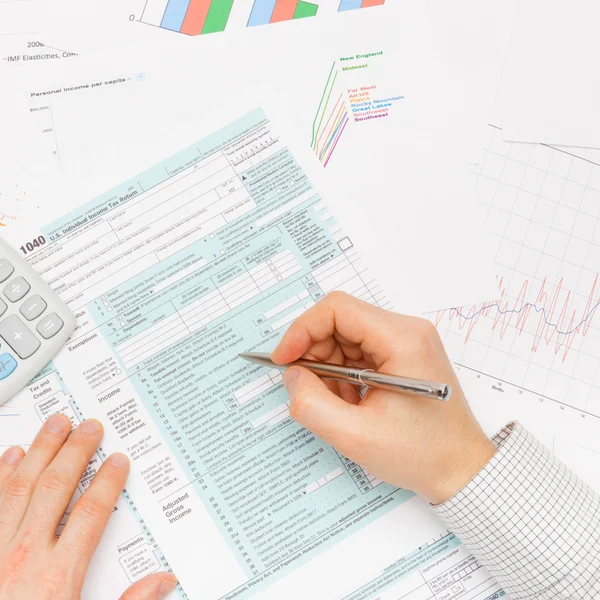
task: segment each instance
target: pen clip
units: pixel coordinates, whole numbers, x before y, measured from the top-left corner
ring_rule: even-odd
[[[358,372],[358,378],[361,384],[366,387],[369,385],[362,380],[362,375],[365,373],[370,372],[374,372],[374,370],[372,369],[364,369]]]

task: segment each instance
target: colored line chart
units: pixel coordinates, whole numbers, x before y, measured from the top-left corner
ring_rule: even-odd
[[[563,408],[575,408],[580,414],[600,417],[600,330],[598,320],[600,301],[600,164],[569,150],[542,145],[503,142],[501,130],[490,126],[488,143],[475,176],[475,197],[486,212],[486,229],[496,249],[495,264],[499,297],[485,303],[441,311],[431,317],[436,324],[449,354],[456,364],[492,381],[493,385],[509,384],[521,394],[531,393],[536,401],[552,401]]]
[[[317,16],[321,0],[308,1],[304,0],[252,0],[250,3],[244,0],[147,0],[140,19],[141,22],[168,30],[194,36],[225,31],[228,26],[232,12],[237,7],[241,11],[249,11],[245,20],[247,27],[262,25]],[[339,0],[337,12],[367,8],[384,4],[386,0]]]
[[[489,302],[440,311],[429,316],[436,325],[475,415],[489,436],[511,421],[518,420],[581,477],[600,492],[598,461],[600,454],[600,330],[598,318],[600,301],[600,162],[590,153],[576,149],[556,148],[540,144],[503,142],[501,129],[491,126],[481,161],[473,174],[475,198],[486,215],[485,227],[495,250],[497,297]]]
[[[343,92],[333,94],[340,71],[336,69],[336,61],[331,68],[312,127],[312,134],[311,147],[324,167],[327,166],[336,147],[345,130],[349,120],[349,110]]]
[[[350,127],[387,118],[391,115],[394,106],[405,98],[401,95],[386,95],[382,83],[385,79],[385,56],[383,50],[341,57],[331,65],[318,105],[312,126],[311,148],[324,168],[328,166],[344,134]]]
[[[581,315],[577,315],[577,309],[571,310],[573,295],[571,291],[563,290],[564,280],[560,279],[553,292],[549,291],[547,277],[542,282],[533,302],[527,301],[531,281],[525,280],[514,299],[508,298],[503,276],[498,278],[498,285],[500,289],[500,300],[469,307],[461,307],[440,311],[436,319],[436,325],[441,326],[444,321],[451,323],[456,320],[458,329],[464,332],[465,343],[469,340],[475,327],[480,326],[486,318],[490,319],[489,325],[492,331],[497,331],[501,341],[512,326],[521,334],[530,321],[534,320],[531,352],[537,352],[541,347],[549,347],[564,363],[577,336],[585,337],[600,306],[600,292],[598,288],[598,274],[596,276]]]

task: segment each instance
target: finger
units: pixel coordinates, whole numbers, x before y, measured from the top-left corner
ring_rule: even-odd
[[[19,447],[14,446],[5,451],[0,459],[0,495],[5,482],[14,472],[26,453]]]
[[[342,349],[344,356],[349,359],[354,360],[360,360],[364,358],[364,353],[360,346],[349,341],[340,334],[337,330],[334,334],[334,337]]]
[[[46,536],[48,540],[54,540],[56,529],[76,490],[78,484],[101,440],[103,433],[101,422],[91,419],[83,422],[73,431],[63,446],[48,467],[40,477],[23,522],[23,529],[29,531],[35,531],[37,535]]]
[[[345,364],[345,357],[342,349],[333,337],[331,337],[322,342],[319,342],[312,346],[309,351],[304,356],[304,358],[323,362],[326,361],[335,364]]]
[[[107,459],[101,467],[88,489],[79,499],[73,507],[65,528],[56,544],[56,551],[76,566],[77,571],[75,575],[83,582],[88,565],[99,542],[119,496],[124,487],[129,470],[129,460],[124,454],[114,454]]]
[[[356,387],[351,384],[332,379],[324,378],[321,380],[331,392],[339,396],[347,402],[354,404],[358,404],[360,397]],[[337,344],[327,359],[319,355],[315,349],[319,344],[312,347],[309,353],[305,357],[317,360],[327,360],[334,364],[348,364],[341,347]],[[334,341],[332,337],[327,339]]]
[[[290,413],[295,420],[327,442],[341,450],[358,437],[363,425],[363,420],[360,407],[346,402],[338,396],[332,393],[318,377],[306,369],[299,367],[292,367],[285,372],[283,381],[290,398]]]
[[[67,438],[71,428],[71,423],[67,416],[57,414],[48,419],[34,440],[29,450],[20,462],[16,469],[4,484],[0,498],[0,538],[12,538],[20,526],[27,509],[36,484],[39,478],[58,452]]]
[[[338,394],[345,402],[356,405],[360,402],[361,398],[358,387],[347,382],[339,382],[339,387]]]
[[[311,360],[322,361],[336,362],[334,355],[338,355],[343,359],[341,352],[335,352],[339,350],[339,346],[333,337],[329,337],[324,340],[316,343],[311,346],[309,350],[303,357]]]
[[[145,577],[128,588],[122,596],[120,600],[162,600],[168,597],[175,589],[178,583],[176,577],[170,573],[157,573]]]
[[[389,329],[386,325],[390,320],[390,314],[342,292],[334,292],[307,311],[290,326],[272,355],[273,360],[280,364],[292,362],[306,353],[315,344],[333,336],[336,331],[351,344],[359,345],[363,352],[372,353],[376,362],[384,363],[389,353]]]

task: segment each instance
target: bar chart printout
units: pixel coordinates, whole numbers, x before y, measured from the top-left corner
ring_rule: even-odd
[[[144,23],[191,36],[225,31],[227,27],[230,16],[236,0],[147,0],[140,20]],[[254,0],[247,21],[248,27],[317,16],[319,8],[318,0],[311,2],[304,0]],[[338,12],[370,7],[384,4],[385,0],[339,0]],[[235,10],[240,9],[239,4]]]
[[[141,18],[142,22],[159,27],[189,35],[197,35],[225,31],[234,0],[148,0]]]
[[[255,0],[248,22],[248,26],[254,26],[314,16],[317,15],[319,5],[301,0]]]

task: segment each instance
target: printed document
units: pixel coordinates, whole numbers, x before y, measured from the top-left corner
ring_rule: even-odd
[[[459,377],[477,416],[490,435],[511,420],[518,419],[596,490],[600,491],[598,460],[600,452],[600,333],[598,327],[598,310],[600,306],[600,230],[596,225],[600,210],[600,157],[591,152],[543,145],[505,142],[500,127],[490,125],[482,162],[474,174],[476,198],[486,213],[486,231],[495,244],[496,295],[490,300],[477,305],[457,307],[435,313],[432,317],[457,368]]]
[[[346,230],[351,234],[399,310],[413,314],[488,298],[494,295],[494,283],[480,219],[471,200],[465,156],[456,144],[463,148],[463,120],[455,118],[463,109],[464,89],[420,35],[422,26],[413,31],[418,13],[412,18],[392,27],[374,11],[337,15],[325,29],[324,20],[308,19],[301,23],[241,31],[239,36],[205,36],[202,45],[184,52],[180,48],[136,48],[125,54],[106,53],[89,60],[70,59],[43,69],[36,65],[28,66],[26,81],[16,73],[7,82],[20,98],[5,126],[16,142],[2,159],[26,180],[44,181],[48,173],[63,174],[67,191],[79,182],[79,197],[87,197],[131,176],[195,140],[194,124],[215,112],[216,105],[226,111],[242,94],[248,103],[265,107],[298,150],[308,155],[306,163],[319,166],[322,188]],[[307,39],[321,39],[324,34],[336,42],[332,47],[306,43]],[[42,201],[35,213],[54,209]],[[273,48],[286,46],[286,53],[272,52]],[[235,105],[228,114],[239,114]],[[383,253],[380,240],[387,240]]]
[[[393,8],[394,0],[202,0],[89,0],[82,2],[67,0],[54,0],[43,7],[46,26],[52,35],[52,39],[72,44],[85,53],[109,46],[115,48],[143,45],[154,46],[173,43],[189,48],[201,42],[198,38],[206,38],[208,34],[219,35],[225,32],[229,39],[248,28],[264,30],[264,25],[302,27],[304,21],[311,20],[321,21],[342,18],[349,12],[387,12]],[[82,27],[70,27],[69,23],[80,23]],[[62,31],[56,35],[58,28]]]
[[[85,600],[105,600],[109,598],[118,598],[132,583],[153,572],[170,569],[169,565],[129,495],[125,492],[119,500],[90,565],[82,593]],[[67,415],[76,427],[84,418],[76,401],[70,393],[54,364],[49,364],[21,393],[0,408],[0,453],[12,446],[17,445],[27,449],[44,421],[54,414],[59,413]],[[69,516],[71,508],[81,495],[85,492],[106,456],[101,447],[90,461],[64,517],[58,527],[56,534],[60,535]],[[180,600],[188,599],[180,587],[172,597]]]
[[[334,288],[344,290],[378,306],[389,307],[388,300],[355,251],[353,241],[340,227],[262,110],[258,108],[38,231],[46,243],[27,258],[78,315],[78,330],[55,362],[82,415],[101,419],[107,427],[102,452],[125,451],[133,462],[127,491],[190,598],[307,597],[422,597],[424,585],[432,598],[459,585],[479,600],[503,593],[455,537],[445,532],[425,504],[407,491],[391,488],[293,422],[279,373],[240,361],[239,351],[271,350],[288,324]]]

